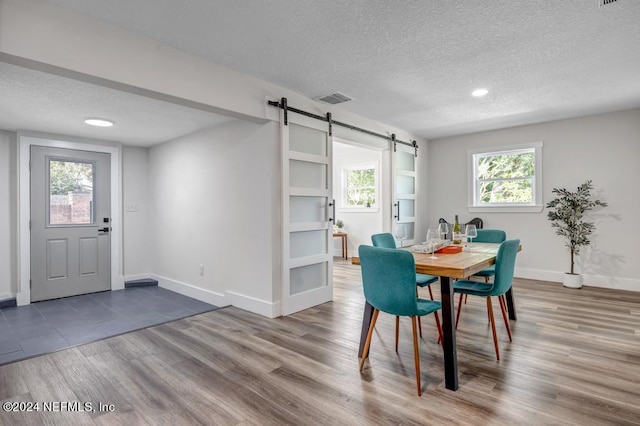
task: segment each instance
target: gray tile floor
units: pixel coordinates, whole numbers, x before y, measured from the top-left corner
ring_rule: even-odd
[[[149,286],[90,294],[34,303],[25,306],[0,309],[0,365],[22,359],[54,351],[174,320],[217,309],[217,307],[156,286]]]

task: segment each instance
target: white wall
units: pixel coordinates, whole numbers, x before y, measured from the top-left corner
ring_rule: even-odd
[[[122,152],[123,174],[122,178],[123,216],[123,274],[126,280],[148,277],[151,271],[150,260],[153,247],[150,242],[150,234],[155,231],[149,226],[149,219],[150,213],[148,196],[149,188],[148,176],[149,172],[148,162],[149,150],[144,148],[124,146]]]
[[[194,295],[218,304],[233,304],[271,317],[274,309],[273,287],[280,285],[274,265],[279,265],[279,254],[273,248],[273,241],[279,241],[278,234],[274,234],[274,211],[279,215],[280,191],[277,149],[278,127],[276,123],[258,124],[235,120],[211,129],[151,148],[149,158],[151,244],[153,248],[152,272],[160,278],[161,284],[185,292],[190,286]],[[200,275],[200,265],[204,266],[204,275]]]
[[[342,177],[341,172],[343,166],[366,163],[374,163],[378,165],[379,196],[382,196],[383,187],[382,183],[389,179],[387,170],[382,168],[382,151],[335,142],[333,146],[333,197],[336,201],[336,218],[343,220],[348,237],[348,246],[349,256],[356,256],[359,245],[371,245],[371,234],[383,232],[383,213],[384,205],[382,199],[378,200],[378,207],[363,212],[344,209],[342,197]],[[333,246],[334,255],[341,256],[341,239],[334,239]]]
[[[16,239],[15,231],[17,227],[15,219],[16,206],[15,202],[16,192],[15,181],[16,183],[15,170],[16,152],[15,135],[4,131],[0,131],[0,300],[15,297],[16,291]]]
[[[585,285],[619,288],[640,291],[640,280],[635,266],[640,256],[640,230],[637,226],[640,203],[638,185],[640,181],[640,109],[551,122],[429,141],[429,167],[428,180],[429,202],[428,212],[430,223],[441,217],[451,218],[458,213],[461,221],[465,222],[475,216],[482,216],[486,228],[500,228],[506,230],[509,238],[521,238],[523,249],[517,260],[517,276],[560,282],[563,273],[569,270],[569,255],[560,236],[556,236],[547,219],[547,209],[540,213],[492,213],[472,214],[467,211],[467,189],[466,154],[468,149],[496,147],[543,140],[543,203],[552,199],[552,187],[574,188],[588,179],[593,180],[598,198],[609,203],[608,207],[593,215],[597,228],[591,239],[592,245],[584,250],[577,264],[584,275]]]

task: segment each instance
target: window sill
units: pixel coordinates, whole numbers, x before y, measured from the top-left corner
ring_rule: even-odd
[[[468,206],[467,208],[468,212],[477,213],[539,213],[544,209],[544,205],[531,205],[527,206]]]
[[[340,213],[377,213],[380,211],[379,207],[371,207],[369,208],[365,207],[363,208],[339,208],[336,210]]]

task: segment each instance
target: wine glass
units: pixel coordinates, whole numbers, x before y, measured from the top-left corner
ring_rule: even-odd
[[[472,239],[476,237],[477,237],[477,230],[476,225],[472,224],[467,224],[465,228],[465,233],[467,237],[469,240],[469,242],[472,243]],[[470,245],[469,248],[471,250],[471,243]]]
[[[439,240],[439,236],[438,232],[434,229],[429,228],[427,232],[427,243],[430,245],[431,249],[430,248],[431,254],[430,259],[438,259],[435,255],[435,247],[437,243]]]
[[[440,222],[438,226],[438,234],[440,235],[440,239],[443,240],[447,239],[446,238],[446,236],[449,231],[449,227],[447,223],[445,222]]]
[[[407,234],[405,226],[397,223],[396,228],[396,233],[395,235],[398,240],[400,240],[400,247],[403,247],[403,241],[407,238]]]

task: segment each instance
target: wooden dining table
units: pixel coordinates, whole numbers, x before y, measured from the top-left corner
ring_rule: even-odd
[[[464,279],[494,264],[500,244],[492,243],[469,243],[470,250],[451,254],[435,253],[436,259],[432,259],[431,254],[425,253],[412,252],[415,259],[417,273],[439,276],[441,290],[443,343],[445,384],[446,388],[454,391],[458,389],[458,375],[454,312],[454,294],[451,279]],[[367,303],[365,303],[358,357],[362,357],[367,334],[373,313],[373,307]],[[516,312],[512,289],[506,293],[507,305],[510,319],[516,320]],[[352,264],[359,264],[359,258],[353,257]],[[411,251],[411,247],[400,248]]]

